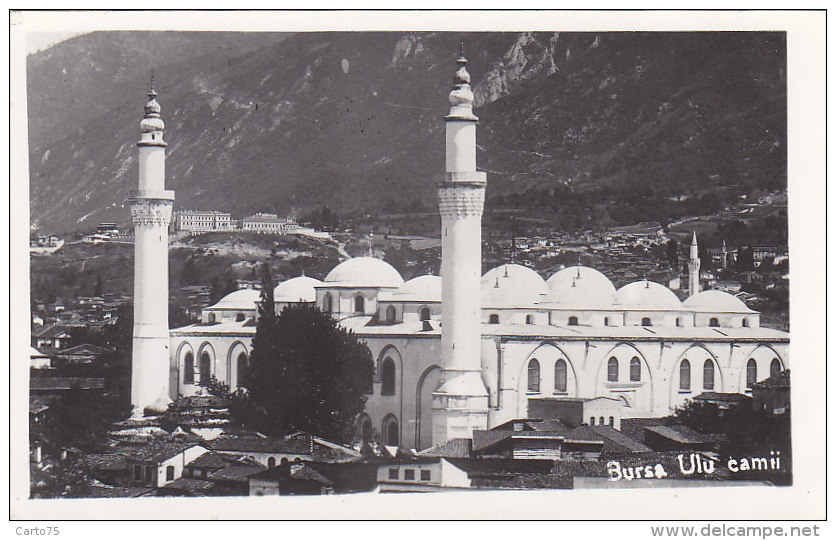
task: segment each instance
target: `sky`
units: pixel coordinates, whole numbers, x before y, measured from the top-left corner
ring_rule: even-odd
[[[26,40],[28,54],[34,53],[49,47],[57,43],[78,35],[83,34],[87,32],[77,32],[60,31],[56,32],[33,32],[27,33]]]

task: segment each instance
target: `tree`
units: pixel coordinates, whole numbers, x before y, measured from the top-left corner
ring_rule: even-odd
[[[678,249],[678,245],[675,239],[671,238],[667,244],[667,259],[673,269],[677,269],[679,260]]]
[[[265,432],[279,435],[301,430],[343,443],[352,442],[356,417],[364,410],[367,393],[371,390],[374,367],[371,352],[354,334],[341,328],[328,316],[315,307],[305,306],[288,306],[279,315],[272,317],[262,301],[261,315],[254,340],[247,385],[249,397],[260,411],[244,421]]]
[[[194,285],[199,283],[199,278],[193,257],[189,256],[185,261],[180,275],[180,285]]]

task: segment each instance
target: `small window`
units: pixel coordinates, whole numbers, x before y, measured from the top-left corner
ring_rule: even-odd
[[[174,479],[175,470],[174,466],[167,466],[166,469],[166,481],[173,481]]]
[[[714,390],[714,379],[715,373],[714,366],[713,362],[709,359],[704,361],[703,372],[703,386],[704,390]]]
[[[530,325],[534,324],[534,316],[530,314],[529,314],[527,315],[526,316],[526,324]]]
[[[247,371],[248,365],[246,353],[241,352],[238,357],[236,363],[236,367],[237,383],[238,387],[245,387],[247,382],[246,379],[247,375]]]
[[[141,465],[134,465],[134,480],[137,481],[141,481],[143,477],[143,469]]]
[[[243,322],[245,319],[246,318],[244,313],[240,313],[239,311],[236,316],[236,322]]]
[[[748,318],[743,317],[745,318],[742,319],[742,327],[747,328],[749,327],[749,323]]]
[[[387,307],[386,314],[386,319],[387,323],[392,324],[394,324],[396,320],[396,309],[395,307],[391,305]]]
[[[644,326],[652,326],[652,323],[650,318],[648,317],[643,317],[641,321],[641,325]]]
[[[423,321],[429,321],[431,317],[431,310],[427,307],[425,307],[421,309],[420,314],[420,320]]]
[[[332,297],[330,293],[326,293],[323,298],[323,312],[327,314],[331,314],[332,312]]]
[[[595,418],[593,415],[591,418],[590,416],[589,425],[591,426],[595,426]]]
[[[396,370],[394,361],[387,356],[382,363],[381,372],[381,383],[382,381],[381,392],[382,395],[394,395],[396,387]]]
[[[607,378],[608,382],[617,382],[619,377],[619,371],[618,360],[614,357],[610,357],[608,361],[607,374]]]
[[[780,374],[781,370],[781,366],[780,362],[777,358],[773,358],[770,364],[770,377],[774,377]]]
[[[746,372],[746,389],[751,390],[755,382],[757,382],[757,362],[753,359],[749,359],[747,363]]]
[[[431,481],[431,471],[429,470],[421,470],[420,475],[421,481]]]
[[[528,387],[527,385],[528,392],[538,393],[540,390],[540,365],[538,359],[533,359],[529,362],[528,369]]]
[[[681,320],[678,316],[675,320],[675,325],[678,327],[682,327]]]
[[[390,417],[384,421],[385,429],[384,428],[385,438],[385,444],[391,446],[399,446],[399,426],[397,421],[394,417]]]
[[[690,362],[685,358],[680,365],[680,376],[679,389],[682,391],[690,391],[691,387],[690,370]]]
[[[605,419],[602,415],[599,419],[599,425],[605,425]]]
[[[216,317],[215,313],[210,313],[208,317],[208,322],[211,323],[215,323],[216,321]]]
[[[577,326],[578,324],[578,318],[575,316],[570,316],[568,319],[568,325],[571,326]]]
[[[555,364],[555,384],[554,388],[555,392],[560,393],[565,393],[567,390],[567,366],[566,362],[562,359],[558,359]]]
[[[389,470],[389,474],[388,476],[390,480],[398,480],[399,478],[399,469],[397,468],[390,468]]]
[[[609,418],[609,425],[610,427],[614,427],[614,418],[615,417],[611,416]]]
[[[497,314],[490,314],[489,319],[489,324],[499,324],[499,315]]]
[[[638,357],[632,357],[630,364],[630,381],[637,382],[641,380],[641,363]]]
[[[604,317],[604,326],[609,326],[609,317]]]
[[[718,318],[714,317],[712,317],[709,322],[709,326],[712,327],[719,327],[719,322]]]
[[[270,470],[276,466],[276,458],[271,456],[271,457],[268,458],[267,465]]]
[[[405,472],[404,479],[414,481],[415,479],[415,470],[413,469],[406,469]]]
[[[194,384],[194,374],[195,376],[194,367],[194,357],[192,353],[188,352],[185,357],[184,362],[184,384]]]

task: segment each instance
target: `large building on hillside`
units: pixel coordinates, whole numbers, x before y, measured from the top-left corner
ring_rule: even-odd
[[[582,400],[608,398],[619,406],[618,418],[665,416],[689,399],[706,391],[750,393],[753,384],[788,368],[789,334],[760,326],[760,315],[734,296],[715,290],[699,291],[696,236],[691,251],[689,299],[682,301],[664,285],[643,279],[617,289],[605,275],[591,268],[575,265],[546,278],[523,266],[508,263],[481,274],[481,218],[486,175],[476,171],[476,121],[465,58],[461,57],[450,96],[450,113],[446,118],[446,174],[438,186],[442,225],[442,276],[424,275],[405,281],[396,269],[383,261],[368,257],[351,258],[335,266],[322,282],[304,275],[278,284],[274,293],[277,310],[294,303],[314,304],[368,344],[376,361],[375,380],[365,413],[357,421],[358,436],[401,447],[421,449],[528,416],[529,399]],[[201,323],[171,330],[170,397],[195,394],[213,376],[235,388],[246,371],[254,333],[259,291],[239,290],[204,310]]]

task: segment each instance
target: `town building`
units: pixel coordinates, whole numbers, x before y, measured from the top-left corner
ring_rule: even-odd
[[[241,228],[245,231],[249,231],[264,234],[277,234],[282,235],[298,233],[298,225],[294,220],[287,218],[279,218],[276,214],[260,212],[253,215],[243,218]]]
[[[175,231],[193,234],[209,232],[226,231],[233,230],[233,223],[231,213],[211,210],[207,211],[189,210],[175,211],[174,221]]]

